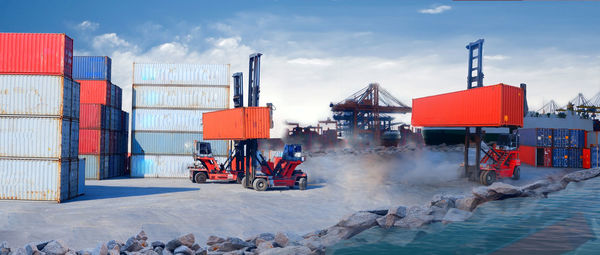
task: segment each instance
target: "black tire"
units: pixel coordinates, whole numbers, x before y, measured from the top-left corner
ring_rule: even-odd
[[[494,171],[485,171],[485,173],[483,176],[483,180],[482,184],[488,186],[495,182],[496,180],[496,172]]]
[[[244,175],[242,174],[238,174],[236,179],[236,183],[239,184],[243,184],[245,180],[244,179]]]
[[[247,188],[249,188],[245,186],[246,181],[246,177],[244,176],[241,180],[240,185],[241,183],[242,187]]]
[[[520,178],[520,168],[519,166],[515,166],[514,170],[513,171],[513,176],[510,178],[514,180],[519,180]]]
[[[197,172],[194,177],[195,182],[198,183],[205,183],[207,179],[207,177],[206,173],[202,172]]]
[[[303,177],[301,178],[300,178],[298,182],[299,188],[301,190],[306,190],[307,186],[307,178]]]
[[[253,186],[254,190],[259,191],[266,191],[268,187],[268,183],[267,183],[266,179],[262,178],[256,178],[253,183]]]
[[[479,180],[481,184],[484,184],[485,181],[484,180],[485,176],[487,171],[482,171],[484,170],[480,171],[480,173]]]

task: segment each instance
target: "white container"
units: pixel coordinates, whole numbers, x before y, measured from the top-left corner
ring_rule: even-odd
[[[131,155],[131,177],[154,177],[185,178],[189,178],[189,172],[187,167],[193,163],[193,159],[192,156],[183,156],[161,155]],[[219,163],[223,163],[227,158],[221,157],[215,157]]]
[[[68,179],[61,181],[61,176],[68,172],[70,161],[47,160],[27,159],[12,159],[0,158],[0,199],[23,200],[36,200],[63,201],[67,199],[68,189]]]
[[[199,64],[154,64],[134,63],[133,74],[133,84],[162,84],[185,85],[229,85],[229,65],[223,64],[209,64],[205,65]]]
[[[0,106],[0,115],[26,115],[63,116],[71,117],[74,114],[72,108],[72,87],[73,81],[62,76],[34,75],[0,75]]]
[[[180,110],[158,109],[133,109],[133,129],[136,131],[168,131],[191,132],[203,132],[202,121],[202,114],[211,111],[203,110]]]
[[[214,86],[209,87],[203,86],[198,87],[180,86],[149,86],[133,85],[133,100],[132,104],[134,109],[141,108],[186,109],[215,110],[229,109],[229,86],[214,87]]]
[[[0,157],[35,158],[47,158],[58,159],[70,157],[70,124],[68,119],[49,117],[0,116]]]

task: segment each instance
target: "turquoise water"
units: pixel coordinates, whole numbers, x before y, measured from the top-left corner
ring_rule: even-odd
[[[478,207],[473,216],[468,221],[449,224],[435,223],[423,229],[417,230],[372,228],[327,250],[329,254],[491,254],[600,254],[600,177],[581,183],[570,183],[565,190],[551,194],[546,199],[520,198],[490,202]],[[524,250],[523,246],[531,250]]]

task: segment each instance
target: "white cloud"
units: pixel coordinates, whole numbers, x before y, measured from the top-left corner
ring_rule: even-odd
[[[287,63],[291,64],[306,65],[325,66],[329,66],[333,63],[332,61],[328,59],[310,58],[295,58],[287,61]]]
[[[117,48],[128,47],[132,46],[126,41],[118,37],[116,33],[106,33],[108,34],[104,34],[94,37],[92,44],[93,49],[112,48]]]
[[[86,20],[80,23],[76,26],[77,29],[83,31],[95,31],[99,26],[99,24],[91,21]]]
[[[505,60],[510,58],[509,56],[501,55],[485,55],[482,57],[486,60]]]
[[[428,14],[439,14],[452,9],[452,7],[447,5],[442,5],[427,9],[423,9],[419,10],[419,13]]]

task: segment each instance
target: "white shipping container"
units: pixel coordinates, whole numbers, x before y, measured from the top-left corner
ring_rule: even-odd
[[[193,87],[171,86],[145,86],[133,85],[133,108],[156,108],[179,109],[225,109],[229,108],[229,86],[217,87]]]
[[[70,124],[68,119],[52,117],[29,117],[21,116],[17,117],[13,116],[0,116],[0,157],[37,158],[52,158],[57,159],[70,157]]]
[[[193,159],[192,156],[155,155],[131,155],[131,177],[157,177],[180,178],[189,178],[189,173],[187,167],[193,163]],[[223,163],[227,158],[221,157],[214,157],[219,163]]]
[[[159,109],[133,109],[133,129],[136,131],[168,131],[191,132],[203,132],[202,121],[202,114],[211,111],[205,110],[181,110]]]
[[[0,158],[0,199],[23,200],[37,200],[62,201],[66,200],[66,197],[61,197],[62,190],[67,189],[62,183],[60,177],[62,172],[68,172],[70,161],[49,160],[27,159],[12,159]]]
[[[165,84],[188,85],[229,85],[229,64],[223,64],[154,64],[134,63],[134,71],[133,84]]]
[[[56,116],[65,116],[70,117],[74,114],[72,108],[72,91],[73,81],[62,76],[34,75],[0,75],[0,106],[0,115],[33,115]]]

